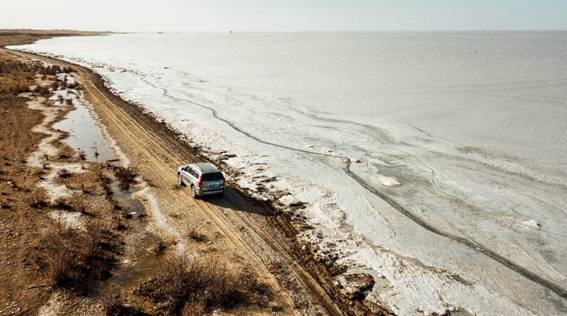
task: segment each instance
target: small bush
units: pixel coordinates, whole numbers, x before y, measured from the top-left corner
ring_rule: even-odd
[[[49,88],[41,86],[40,86],[34,91],[37,93],[41,96],[47,96],[51,95]]]
[[[122,167],[116,167],[114,170],[115,175],[118,179],[120,183],[120,188],[125,191],[129,189],[130,185],[135,183],[137,181],[135,180],[136,176],[135,171],[131,168],[130,167],[126,168]]]
[[[50,206],[53,208],[54,208],[66,211],[73,211],[76,209],[64,198],[60,197],[53,201]]]
[[[72,173],[65,169],[60,169],[58,173],[58,176],[63,179],[66,179],[72,177]]]
[[[192,239],[199,242],[205,242],[208,240],[207,236],[201,233],[198,229],[194,228],[190,230],[189,235],[191,238]]]
[[[44,236],[39,240],[33,250],[32,257],[36,265],[46,276],[52,286],[71,289],[84,293],[92,289],[93,281],[100,280],[109,277],[111,268],[115,265],[117,247],[112,235],[106,231],[91,225],[84,231],[72,229],[68,229],[58,222],[49,226]]]
[[[161,308],[163,312],[170,314],[178,314],[182,312],[186,315],[193,315],[196,308],[200,314],[219,308],[227,310],[240,305],[250,305],[254,304],[264,306],[272,298],[272,294],[268,286],[258,281],[256,275],[252,273],[250,269],[234,267],[221,258],[208,256],[190,260],[175,256],[167,258],[166,263],[161,266],[154,276],[140,285],[135,294],[142,296]]]
[[[125,303],[120,297],[103,297],[103,305],[107,316],[138,316],[149,315],[142,311]]]

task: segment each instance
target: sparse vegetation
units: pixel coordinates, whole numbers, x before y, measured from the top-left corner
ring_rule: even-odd
[[[52,286],[72,289],[85,294],[92,289],[93,281],[102,280],[110,275],[110,271],[115,264],[118,245],[113,239],[112,233],[97,226],[90,225],[84,230],[68,229],[58,223],[48,226],[44,235],[33,249],[32,257],[35,264],[46,276]]]
[[[63,179],[66,179],[72,177],[72,173],[65,169],[60,169],[58,172],[58,176]]]
[[[39,191],[35,191],[34,190],[30,196],[30,206],[37,209],[41,209],[49,206],[49,203],[47,203],[47,198],[43,190]]]
[[[217,309],[229,310],[242,305],[254,305],[265,306],[273,296],[267,285],[258,281],[256,275],[247,267],[240,267],[232,265],[223,258],[207,256],[188,259],[177,256],[170,256],[159,269],[154,276],[140,285],[135,294],[143,297],[159,307],[159,312],[167,314],[175,314],[194,315],[193,312],[197,311],[201,314]]]
[[[189,233],[189,237],[195,241],[201,242],[205,242],[208,240],[207,236],[200,232],[201,231],[197,228],[192,228]]]
[[[130,185],[134,184],[136,182],[135,177],[136,179],[136,175],[135,170],[129,167],[128,168],[120,167],[116,167],[114,170],[115,175],[119,181],[120,183],[120,188],[125,191],[129,189]]]
[[[80,150],[78,154],[79,161],[80,160],[82,161],[86,160],[86,155],[84,151],[82,150]]]
[[[74,208],[67,199],[63,198],[59,198],[52,202],[50,206],[55,209],[58,209],[66,211],[74,211]]]

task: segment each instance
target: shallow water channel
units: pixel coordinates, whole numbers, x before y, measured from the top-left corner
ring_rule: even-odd
[[[148,250],[157,245],[161,245],[161,237],[147,231],[147,212],[143,202],[131,196],[145,186],[142,180],[138,180],[136,184],[132,184],[125,187],[115,175],[108,175],[110,181],[108,188],[112,199],[116,204],[116,209],[125,221],[128,233],[124,235],[125,247],[119,266],[111,278],[104,283],[103,288],[112,292],[119,292],[136,285],[139,280],[152,273],[161,263],[163,257]],[[117,169],[120,165],[118,157],[110,141],[106,138],[100,125],[86,103],[79,99],[74,102],[75,109],[69,112],[63,120],[53,125],[53,129],[58,129],[69,133],[68,137],[62,141],[74,149],[83,152],[87,161],[96,162],[108,162]]]
[[[104,136],[101,129],[93,117],[88,108],[83,102],[74,102],[75,110],[69,112],[63,120],[53,125],[53,128],[68,132],[69,136],[63,141],[73,148],[83,152],[87,160],[92,161],[100,161],[115,160],[117,158]]]

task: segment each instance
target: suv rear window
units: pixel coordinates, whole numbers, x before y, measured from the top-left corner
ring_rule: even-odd
[[[203,182],[204,181],[214,181],[223,180],[224,178],[222,174],[218,172],[216,173],[207,173],[202,175]]]

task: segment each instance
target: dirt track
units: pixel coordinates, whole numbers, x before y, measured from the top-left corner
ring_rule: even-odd
[[[163,125],[146,116],[136,107],[115,96],[105,88],[101,79],[87,69],[52,59],[45,58],[48,62],[72,66],[79,76],[86,96],[101,121],[129,159],[131,166],[151,184],[151,190],[155,197],[164,220],[160,220],[160,214],[154,214],[153,219],[164,235],[185,246],[185,250],[219,251],[233,259],[255,265],[263,280],[277,289],[276,300],[282,305],[302,314],[322,314],[341,315],[351,309],[344,304],[343,298],[337,297],[328,281],[328,273],[303,256],[293,238],[294,232],[285,218],[273,214],[272,210],[247,199],[236,188],[229,188],[224,197],[201,200],[192,200],[189,190],[176,188],[176,169],[181,163],[202,161],[193,150],[179,140],[177,136]],[[209,237],[209,250],[202,250],[203,246],[192,241],[190,235],[196,229]],[[22,53],[11,52],[17,55]]]

